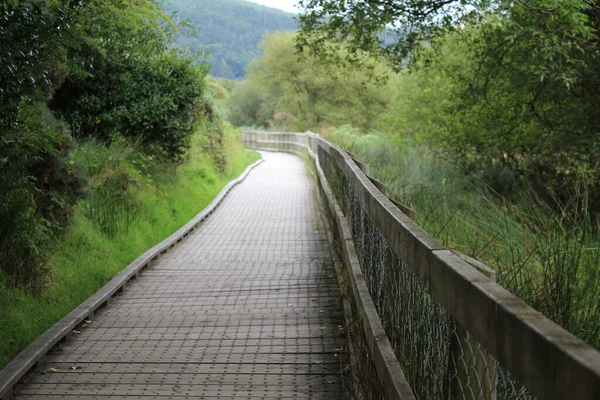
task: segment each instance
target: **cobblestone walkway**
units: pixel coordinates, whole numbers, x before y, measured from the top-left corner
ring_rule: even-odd
[[[162,257],[79,334],[48,357],[43,373],[38,373],[16,388],[17,399],[143,398],[250,399],[342,399],[339,356],[341,315],[337,286],[328,254],[328,245],[317,214],[312,184],[306,174],[301,159],[288,154],[262,153],[266,161],[254,170],[245,181],[234,189],[206,222],[178,246]]]

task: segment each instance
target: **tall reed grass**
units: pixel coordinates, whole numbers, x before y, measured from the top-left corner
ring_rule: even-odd
[[[327,137],[359,156],[361,160],[369,164],[374,177],[386,183],[392,196],[418,212],[420,225],[448,247],[459,250],[477,258],[496,270],[499,283],[553,320],[591,345],[600,348],[600,239],[593,217],[571,219],[557,213],[541,201],[530,191],[523,189],[509,201],[495,194],[485,182],[475,176],[467,176],[455,167],[412,141],[379,132],[364,134],[346,125],[332,132]],[[511,176],[503,176],[506,185],[512,185]]]

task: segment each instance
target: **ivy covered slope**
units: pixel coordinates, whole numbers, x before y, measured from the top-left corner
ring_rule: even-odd
[[[207,84],[208,66],[176,50],[171,41],[177,28],[153,0],[91,0],[76,2],[57,0],[9,1],[0,4],[0,32],[3,42],[0,53],[0,368],[32,340],[100,287],[140,254],[175,230],[203,208],[228,180],[237,175],[258,156],[242,151],[238,136],[221,119],[211,91],[227,92],[214,82]]]
[[[293,14],[259,5],[243,0],[166,0],[164,7],[168,12],[178,11],[177,18],[190,20],[201,29],[197,36],[184,33],[178,40],[178,44],[195,52],[201,50],[208,50],[207,60],[212,66],[212,76],[230,79],[236,79],[244,77],[246,67],[250,61],[259,55],[258,45],[265,34],[280,31],[296,31],[296,24]]]

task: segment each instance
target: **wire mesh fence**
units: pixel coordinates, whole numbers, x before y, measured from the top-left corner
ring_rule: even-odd
[[[463,329],[449,313],[428,292],[414,274],[392,250],[381,233],[370,219],[352,186],[330,155],[325,151],[319,151],[319,161],[328,179],[337,200],[348,221],[361,268],[366,280],[370,294],[382,323],[415,396],[419,399],[529,399],[534,398],[520,383],[513,379],[467,330]],[[355,328],[351,338],[355,347],[365,347],[361,340],[360,328]],[[385,398],[381,393],[367,388],[363,396],[367,398],[380,399]],[[363,348],[353,351],[368,359],[369,355]],[[373,382],[377,378],[361,377]]]
[[[600,399],[600,368],[598,352],[493,282],[496,275],[484,265],[461,254],[453,254],[411,222],[416,213],[389,199],[407,216],[401,216],[385,197],[385,185],[363,175],[369,173],[369,168],[320,136],[310,133],[284,133],[246,130],[243,140],[248,148],[300,153],[306,148],[324,172],[319,170],[320,178],[326,177],[345,216],[337,209],[333,221],[343,221],[341,252],[351,266],[352,293],[348,293],[354,320],[347,324],[353,378],[360,393],[351,398],[387,399],[386,394],[391,398],[448,399],[531,399],[535,398],[518,380],[525,382],[540,398],[559,399],[569,398]],[[508,370],[501,367],[492,352],[520,379],[515,379]],[[460,326],[453,314],[469,329]],[[331,200],[331,193],[327,189],[327,198]],[[374,191],[373,185],[384,193]]]
[[[346,326],[346,342],[347,346],[346,353],[348,355],[347,360],[351,363],[348,368],[352,377],[352,387],[351,394],[352,398],[369,399],[387,399],[386,391],[376,368],[374,358],[370,351],[366,340],[367,340],[359,320],[355,319]],[[350,295],[351,310],[353,315],[357,315],[358,313],[354,298]]]

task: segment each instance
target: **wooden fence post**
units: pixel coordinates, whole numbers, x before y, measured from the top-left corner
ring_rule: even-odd
[[[448,373],[455,376],[449,376],[447,399],[481,400],[496,400],[497,395],[496,363],[494,358],[490,356],[487,350],[481,347],[472,335],[455,321],[456,327],[455,334],[451,337]],[[496,272],[484,264],[471,257],[455,251],[459,257],[492,280],[496,281]]]

